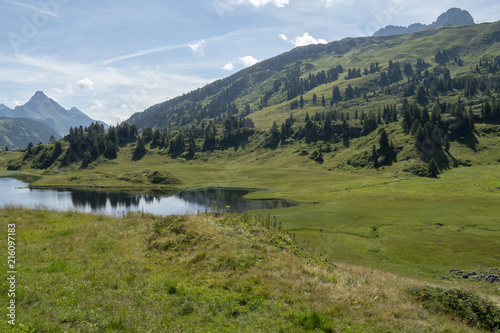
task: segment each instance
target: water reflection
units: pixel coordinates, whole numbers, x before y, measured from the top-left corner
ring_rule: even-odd
[[[8,178],[0,178],[0,206],[7,205],[13,205],[31,208],[42,206],[56,210],[73,210],[83,212],[119,216],[124,213],[134,211],[142,211],[159,215],[195,213],[209,211],[216,207],[226,209],[231,212],[241,212],[245,210],[268,209],[279,209],[293,206],[293,203],[281,200],[246,200],[242,197],[249,193],[249,190],[233,189],[207,189],[195,191],[188,191],[179,193],[151,190],[147,193],[134,191],[87,190],[53,189],[30,189],[27,184],[20,181]]]
[[[294,203],[282,200],[247,200],[242,197],[251,192],[249,190],[233,189],[230,190],[226,189],[206,189],[202,190],[181,192],[177,195],[182,199],[202,206],[211,207],[217,206],[224,209],[228,206],[228,212],[242,212],[245,210],[270,209],[278,209],[287,208],[295,205]]]

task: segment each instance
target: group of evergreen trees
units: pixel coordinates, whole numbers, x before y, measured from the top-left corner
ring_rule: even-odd
[[[330,83],[338,80],[339,76],[344,71],[341,65],[338,65],[325,72],[324,70],[319,72],[315,74],[310,73],[307,78],[300,78],[300,68],[298,68],[291,70],[284,81],[284,91],[286,91],[286,96],[287,102],[321,85]]]
[[[183,154],[187,158],[193,158],[197,151],[209,151],[236,146],[253,134],[255,126],[249,118],[237,118],[232,116],[217,123],[211,121],[206,125],[202,124],[198,127],[193,127],[188,130],[181,130],[170,133],[147,127],[139,133],[137,126],[124,123],[116,127],[111,126],[106,132],[102,124],[94,123],[87,127],[81,127],[70,128],[69,134],[59,141],[53,140],[52,144],[47,146],[41,145],[34,146],[30,142],[23,157],[23,161],[33,160],[32,168],[45,169],[49,167],[62,155],[61,164],[63,166],[81,162],[83,169],[100,157],[115,159],[121,147],[134,144],[133,160],[141,159],[148,151],[148,147],[168,150],[168,153],[175,157]],[[64,153],[63,142],[68,142],[68,147]],[[201,147],[197,146],[196,142],[203,140]]]
[[[279,128],[275,121],[270,130],[267,140],[268,146],[275,147],[279,144],[287,144],[289,139],[299,140],[304,138],[308,141],[314,141],[321,140],[326,142],[342,140],[347,147],[351,138],[366,135],[377,128],[383,121],[391,122],[397,118],[396,111],[394,106],[384,108],[383,118],[380,111],[377,118],[374,113],[365,114],[363,111],[360,116],[356,110],[354,114],[355,119],[360,119],[361,127],[352,126],[349,124],[350,116],[349,112],[343,112],[336,110],[331,110],[320,112],[316,112],[312,117],[307,112],[303,122],[299,122],[297,126],[292,126],[298,122],[292,114]]]
[[[422,107],[415,103],[409,103],[405,100],[401,109],[402,125],[404,131],[414,136],[416,146],[422,154],[423,160],[429,160],[437,153],[441,152],[443,148],[448,152],[450,141],[450,137],[466,137],[472,134],[475,128],[475,117],[472,110],[467,111],[462,101],[460,100],[454,104],[448,103],[441,103],[437,101],[433,104],[430,111],[427,105]],[[447,115],[445,120],[443,115]]]
[[[78,161],[82,161],[82,165],[86,166],[101,156],[111,159],[116,158],[119,150],[119,145],[129,142],[134,141],[137,136],[138,130],[136,125],[131,126],[125,124],[116,128],[111,126],[106,133],[102,124],[93,123],[88,127],[81,127],[70,128],[70,132],[64,138],[69,144],[63,164],[67,165]]]
[[[492,96],[491,101],[492,102],[488,101],[482,104],[481,109],[481,121],[488,123],[500,123],[500,101],[493,97]]]
[[[492,57],[487,56],[483,56],[480,60],[478,66],[476,67],[476,71],[480,73],[480,68],[486,68],[488,72],[494,74],[498,72],[500,65],[500,56]]]

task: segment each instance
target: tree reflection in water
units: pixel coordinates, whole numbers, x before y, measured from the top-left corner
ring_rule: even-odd
[[[297,204],[282,200],[247,200],[243,198],[251,190],[237,189],[207,189],[192,191],[179,192],[174,190],[168,191],[162,189],[126,190],[64,189],[32,189],[25,183],[9,178],[0,178],[0,185],[2,189],[0,193],[0,205],[16,205],[26,207],[44,206],[50,209],[61,210],[73,210],[83,212],[118,216],[131,211],[141,211],[158,215],[181,214],[195,214],[199,212],[210,211],[215,207],[232,212],[242,212],[246,210],[275,209],[287,208]]]

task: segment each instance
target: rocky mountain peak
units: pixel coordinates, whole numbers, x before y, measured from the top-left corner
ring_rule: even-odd
[[[444,27],[451,25],[474,25],[474,19],[468,11],[457,8],[451,8],[439,16],[436,21],[431,24],[426,24],[416,23],[411,25],[407,27],[390,25],[375,32],[373,36],[388,36],[397,34],[401,34],[412,33],[428,29]]]
[[[457,8],[450,8],[449,10],[439,16],[436,21],[431,25],[434,27],[442,27],[450,25],[470,25],[474,24],[474,19],[468,11]]]

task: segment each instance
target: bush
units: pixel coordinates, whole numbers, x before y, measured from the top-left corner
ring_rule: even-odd
[[[311,157],[309,158],[319,163],[322,163],[324,161],[323,156],[321,150],[317,149],[315,150],[314,150],[312,154],[308,157]]]
[[[162,185],[175,185],[180,184],[183,182],[181,180],[170,173],[167,172],[161,173],[157,171],[153,171],[155,172],[150,173],[146,176],[149,181],[153,184]]]
[[[7,166],[7,170],[12,171],[17,171],[21,170],[22,166],[24,165],[23,160],[18,159],[9,161]]]
[[[470,326],[474,326],[494,332],[500,332],[500,308],[489,301],[482,299],[478,294],[473,291],[455,288],[446,289],[434,287],[425,286],[423,287],[414,287],[409,289],[409,292],[419,300],[423,302],[423,306],[433,311],[444,313],[460,320]]]

